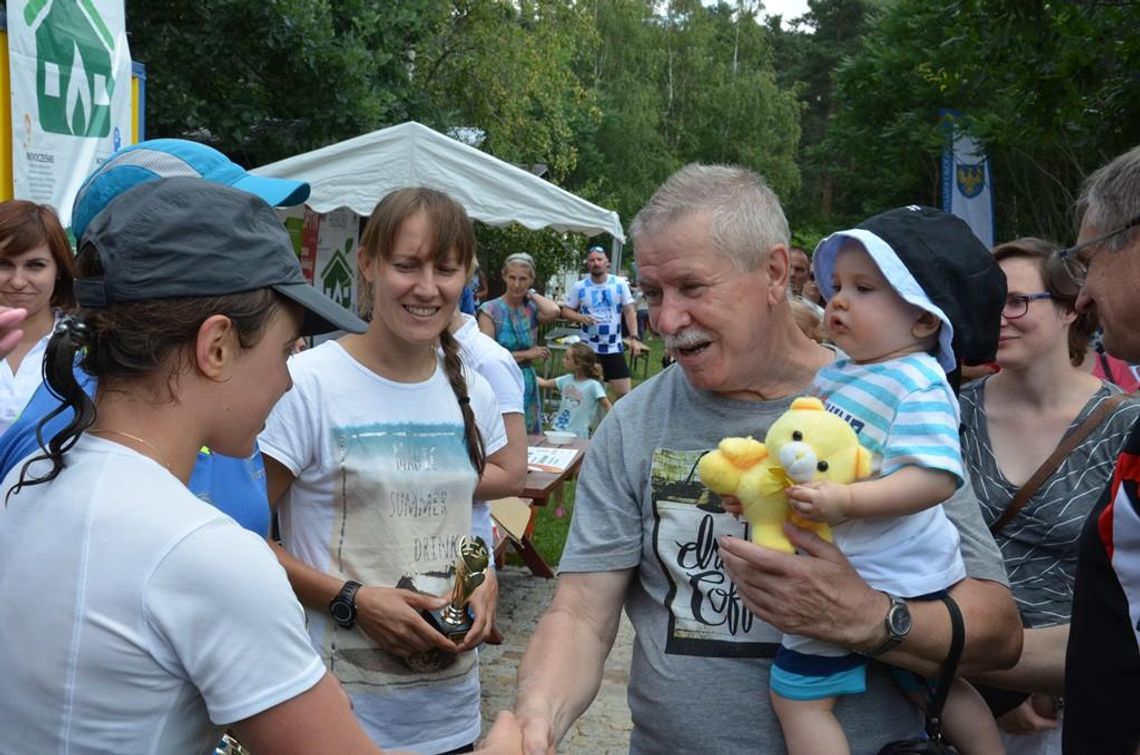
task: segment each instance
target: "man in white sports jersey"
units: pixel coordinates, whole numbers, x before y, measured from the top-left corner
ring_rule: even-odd
[[[647,348],[637,337],[638,332],[635,302],[628,283],[625,279],[609,273],[610,262],[603,247],[594,245],[589,249],[586,262],[589,275],[577,282],[567,295],[565,307],[593,318],[594,323],[583,327],[584,342],[597,354],[607,384],[614,389],[615,401],[631,391],[630,371],[623,352],[622,320],[629,335],[630,350],[634,358]]]

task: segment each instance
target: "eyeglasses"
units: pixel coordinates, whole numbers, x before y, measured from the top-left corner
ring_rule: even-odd
[[[1045,299],[1052,299],[1053,295],[1047,292],[1018,295],[1011,295],[1007,297],[1006,301],[1001,314],[1006,320],[1013,320],[1023,317],[1028,311],[1030,302]]]
[[[1079,254],[1084,250],[1101,244],[1130,230],[1140,224],[1140,215],[1137,215],[1121,227],[1111,232],[1061,250],[1057,253],[1067,274],[1076,285],[1083,286],[1092,257],[1096,255],[1096,251],[1087,255],[1083,260]]]

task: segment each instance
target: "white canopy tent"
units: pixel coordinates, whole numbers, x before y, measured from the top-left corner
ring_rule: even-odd
[[[612,260],[617,270],[624,233],[617,213],[593,204],[529,172],[415,122],[407,122],[253,169],[254,174],[308,181],[312,191],[306,205],[320,214],[345,206],[363,216],[369,215],[378,200],[394,189],[417,184],[444,191],[461,203],[472,218],[496,227],[516,222],[532,230],[546,228],[590,234],[608,233],[614,238]]]

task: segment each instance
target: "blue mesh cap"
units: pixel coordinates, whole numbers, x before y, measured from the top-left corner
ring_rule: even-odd
[[[308,198],[311,188],[304,182],[250,174],[219,151],[200,143],[179,139],[155,139],[122,148],[113,154],[83,182],[73,203],[71,227],[76,239],[80,239],[90,222],[115,197],[134,186],[162,178],[183,176],[200,178],[225,185],[254,194],[273,206],[290,206],[300,204]]]
[[[109,203],[106,209],[93,218],[80,245],[80,254],[97,253],[102,267],[101,275],[78,278],[75,283],[76,299],[82,308],[101,309],[115,303],[175,298],[229,295],[269,287],[305,309],[302,336],[339,330],[362,333],[368,326],[351,312],[332,301],[306,281],[286,230],[271,207],[255,195],[194,177],[172,177],[134,186]]]

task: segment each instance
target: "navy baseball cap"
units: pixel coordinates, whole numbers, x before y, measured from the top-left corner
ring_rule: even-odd
[[[200,143],[179,139],[155,139],[124,147],[113,154],[83,182],[74,200],[71,219],[72,232],[77,240],[81,238],[91,220],[118,195],[140,184],[176,176],[196,177],[254,194],[273,206],[291,206],[303,203],[310,194],[310,186],[304,182],[250,174],[217,150]]]
[[[272,208],[264,200],[250,193],[193,177],[174,177],[143,183],[121,193],[90,221],[81,243],[80,253],[97,252],[103,267],[102,276],[78,278],[75,283],[76,299],[82,308],[100,309],[115,303],[160,299],[217,296],[240,293],[270,287],[306,310],[301,335],[313,335],[338,330],[360,333],[368,328],[362,320],[318,291],[305,280],[288,234]]]

